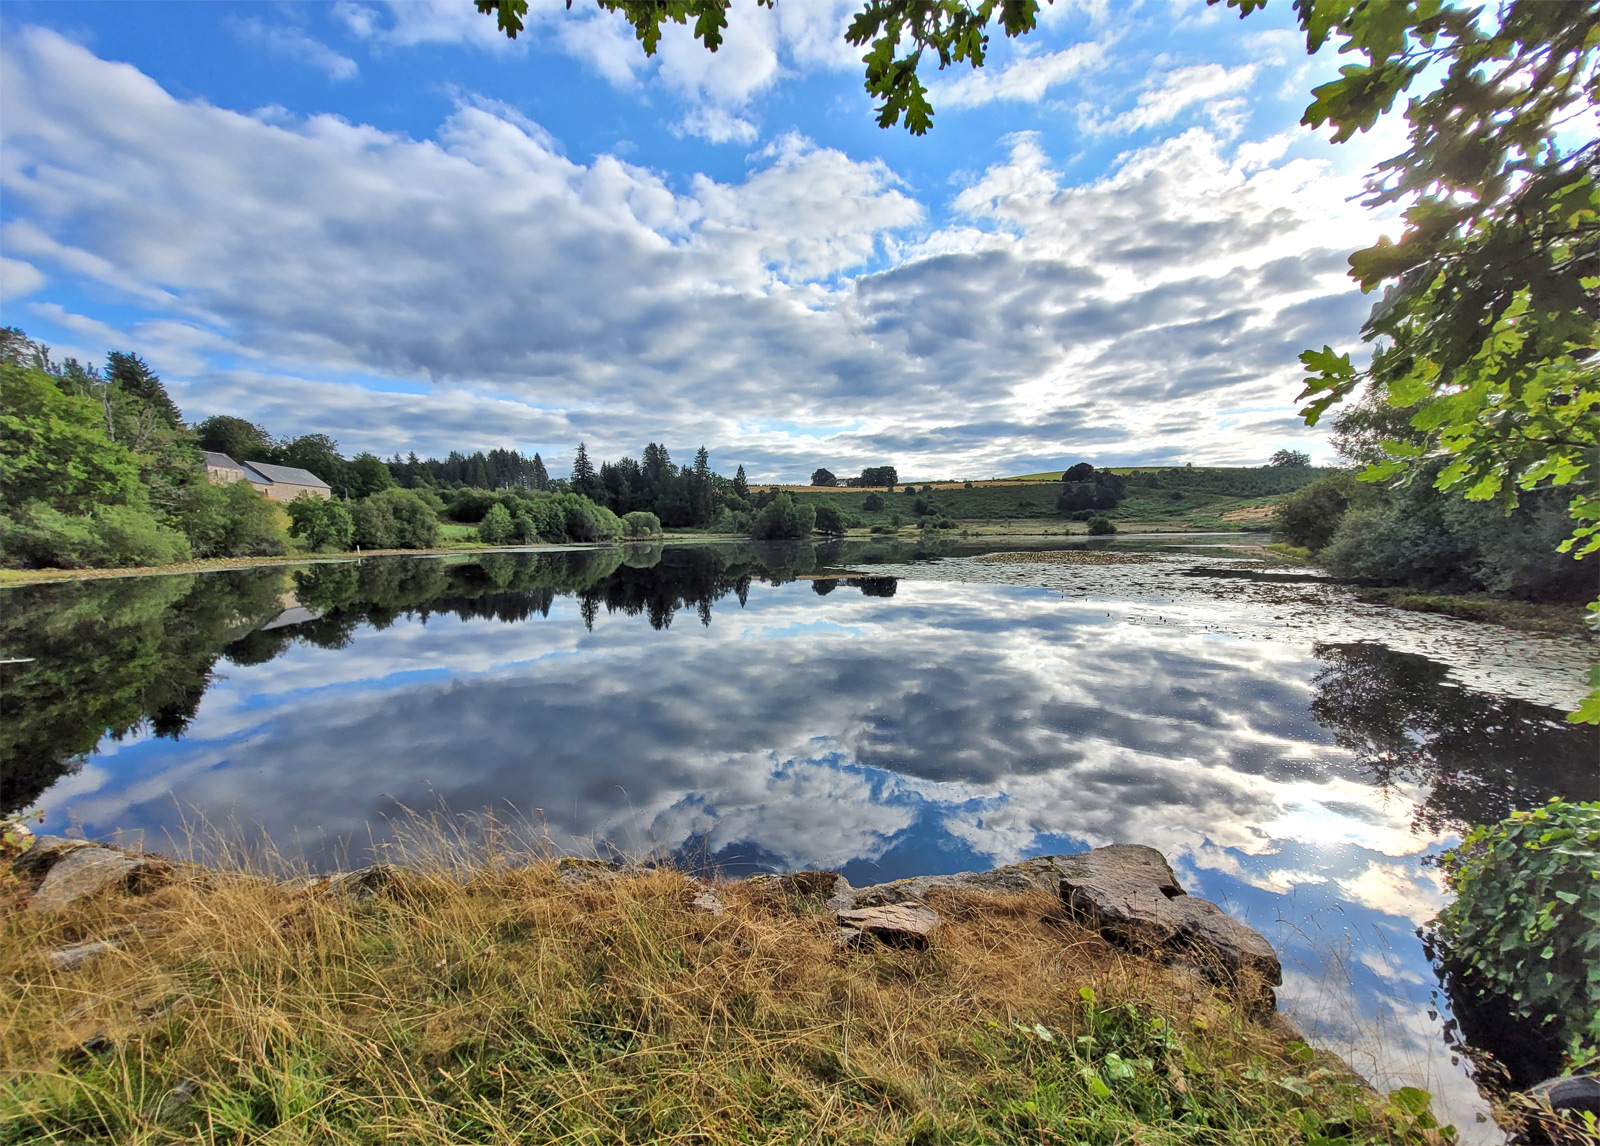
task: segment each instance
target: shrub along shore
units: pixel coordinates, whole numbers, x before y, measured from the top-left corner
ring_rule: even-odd
[[[1083,887],[1110,876],[1068,856],[978,876],[850,889],[829,872],[705,884],[674,870],[556,859],[512,860],[494,849],[434,849],[426,859],[330,878],[269,879],[235,862],[206,868],[61,841],[37,846],[14,863],[0,905],[0,1120],[9,1142],[850,1142],[1441,1143],[1422,1091],[1377,1096],[1340,1062],[1310,1049],[1261,1000],[1263,966],[1194,944],[1163,952],[1183,923],[1132,950],[1112,919],[1050,889],[1063,871]],[[1212,919],[1207,904],[1172,899],[1195,919]]]

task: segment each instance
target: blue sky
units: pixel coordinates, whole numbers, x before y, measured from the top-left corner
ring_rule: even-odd
[[[725,47],[713,56],[676,28],[648,60],[621,19],[577,4],[536,4],[526,36],[513,45],[465,0],[324,3],[10,3],[0,10],[0,257],[3,321],[88,362],[113,348],[138,350],[161,372],[190,419],[225,412],[264,422],[273,433],[331,432],[347,453],[520,447],[564,469],[578,440],[608,458],[659,440],[682,455],[704,442],[722,471],[743,463],[754,479],[803,479],[819,464],[844,472],[888,460],[907,478],[1017,473],[1062,461],[1254,464],[1286,445],[1327,457],[1326,437],[1295,418],[1299,350],[1328,343],[1348,349],[1370,304],[1344,277],[1345,256],[1393,224],[1352,202],[1366,168],[1401,145],[1392,127],[1336,148],[1296,125],[1309,91],[1341,62],[1330,50],[1309,59],[1283,0],[1247,20],[1185,0],[1055,3],[1026,40],[995,39],[987,68],[932,74],[936,126],[923,138],[877,127],[843,28],[854,6],[822,0],[736,1]]]

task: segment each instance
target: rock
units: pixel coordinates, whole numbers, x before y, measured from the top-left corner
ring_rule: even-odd
[[[557,877],[561,882],[574,886],[592,882],[613,880],[642,869],[631,868],[620,861],[570,857],[564,857],[557,863]]]
[[[97,846],[86,840],[70,839],[52,834],[36,837],[32,846],[13,861],[12,866],[13,872],[37,885],[57,862],[70,852],[78,849]]]
[[[1267,984],[1280,985],[1283,977],[1277,956],[1266,939],[1210,902],[1186,895],[1161,852],[1141,845],[1112,845],[1077,854],[1040,857],[986,872],[919,877],[858,889],[851,895],[851,907],[920,903],[937,888],[1015,894],[1042,888],[1058,894],[1071,919],[1098,932],[1109,941],[1147,951],[1191,958],[1213,978],[1231,983],[1245,968],[1257,973]]]
[[[856,948],[866,938],[865,933],[856,928],[840,926],[836,931],[833,942],[836,949],[845,950]]]
[[[1257,932],[1234,918],[1210,901],[1185,895],[1168,901],[1167,908],[1178,919],[1178,937],[1181,944],[1202,955],[1210,954],[1219,959],[1229,978],[1237,977],[1241,971],[1252,971],[1271,987],[1283,984],[1280,961],[1270,943]]]
[[[690,881],[691,896],[689,906],[691,910],[705,913],[717,917],[723,916],[725,910],[724,906],[712,887],[698,880]]]
[[[157,858],[93,844],[63,848],[48,865],[45,875],[34,892],[29,905],[30,911],[59,911],[84,898],[112,888],[142,892],[165,881],[172,874],[170,865]]]
[[[358,901],[365,901],[387,893],[396,886],[402,874],[401,869],[389,863],[380,863],[349,872],[336,873],[328,878],[328,890],[331,894],[346,896]]]
[[[56,970],[65,971],[72,971],[86,965],[105,953],[118,949],[120,945],[115,942],[98,940],[50,952],[47,957]]]
[[[933,931],[940,923],[939,916],[929,908],[905,904],[893,904],[840,911],[836,915],[842,928],[855,929],[892,946],[923,948],[927,946]]]

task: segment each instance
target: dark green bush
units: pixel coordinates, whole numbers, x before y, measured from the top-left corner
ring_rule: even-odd
[[[878,512],[883,510],[885,506],[885,500],[881,494],[873,493],[865,496],[862,501],[862,510],[868,512]]]
[[[1520,1017],[1557,1028],[1574,1062],[1592,1062],[1600,1052],[1600,804],[1553,800],[1540,808],[1515,814],[1493,826],[1475,828],[1458,847],[1444,854],[1440,863],[1456,898],[1425,929],[1430,945],[1446,964],[1465,969],[1482,988],[1503,997]]]
[[[751,536],[758,540],[792,540],[805,538],[811,534],[815,523],[816,511],[812,505],[797,505],[787,492],[779,492],[754,520],[751,529]]]
[[[662,526],[658,517],[653,513],[646,511],[634,511],[623,516],[624,536],[630,539],[656,537],[662,535]]]
[[[1340,472],[1317,480],[1283,497],[1276,505],[1272,523],[1273,539],[1317,553],[1328,545],[1346,512],[1354,504],[1371,505],[1381,494],[1370,485],[1363,486],[1352,473]]]
[[[843,515],[837,506],[831,503],[824,502],[815,506],[815,520],[814,527],[817,532],[834,535],[842,535],[846,529],[846,523]]]
[[[354,533],[354,525],[351,513],[342,502],[301,494],[287,504],[286,510],[291,520],[291,535],[301,539],[311,551],[344,551],[350,548]]]
[[[1117,533],[1117,526],[1105,516],[1097,516],[1090,519],[1088,523],[1088,534],[1098,536],[1111,535]]]
[[[432,548],[438,541],[438,520],[431,508],[415,494],[408,490],[392,488],[353,503],[350,511],[354,528],[354,543],[363,548],[384,549],[409,549]]]
[[[486,545],[502,545],[513,539],[515,532],[515,526],[510,512],[503,503],[497,502],[488,509],[478,526],[477,533],[478,539]]]

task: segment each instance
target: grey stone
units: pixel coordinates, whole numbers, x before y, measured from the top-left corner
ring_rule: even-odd
[[[1070,917],[1112,942],[1142,950],[1191,957],[1214,978],[1230,981],[1247,968],[1272,985],[1281,984],[1282,974],[1277,956],[1266,939],[1207,900],[1187,896],[1161,852],[1141,845],[1110,845],[1079,854],[1040,857],[987,872],[918,877],[858,889],[851,895],[851,907],[920,903],[934,889],[948,889],[1016,894],[1040,888],[1058,894]]]
[[[634,874],[643,869],[634,868],[619,861],[590,858],[564,857],[557,863],[557,878],[563,883],[574,886],[586,883],[615,880],[629,874]]]
[[[37,885],[57,862],[70,852],[78,849],[97,846],[89,841],[50,835],[37,836],[32,846],[12,862],[13,872]]]
[[[691,897],[688,904],[692,910],[720,917],[725,913],[724,905],[711,886],[697,880],[690,883]]]
[[[939,915],[927,907],[901,903],[845,910],[836,913],[841,928],[854,929],[890,945],[922,948],[927,946],[934,931],[940,923]]]
[[[353,871],[337,873],[328,878],[328,889],[330,893],[348,897],[361,902],[387,893],[395,886],[401,877],[401,869],[389,863],[379,863]]]
[[[31,911],[59,911],[85,898],[109,889],[143,891],[164,881],[171,873],[171,866],[160,859],[96,845],[67,848],[49,865],[45,875],[34,892],[29,905]]]
[[[1229,976],[1236,976],[1242,971],[1252,971],[1270,986],[1282,985],[1281,964],[1271,944],[1256,931],[1235,919],[1211,901],[1189,896],[1169,900],[1167,908],[1178,921],[1178,936],[1181,944],[1201,953],[1209,953],[1219,959]]]
[[[61,971],[72,971],[86,965],[104,954],[117,949],[120,945],[114,942],[97,940],[86,943],[50,952],[48,958],[54,968]]]

